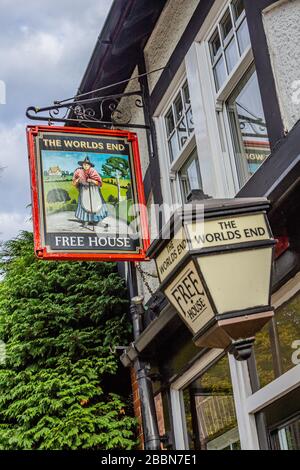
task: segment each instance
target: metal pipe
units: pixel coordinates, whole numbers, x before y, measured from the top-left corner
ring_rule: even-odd
[[[142,424],[144,439],[144,446],[145,450],[161,450],[161,443],[158,428],[156,412],[154,399],[151,379],[149,378],[150,364],[142,360],[137,356],[134,361],[134,367],[136,374],[138,385],[141,406]],[[132,320],[134,340],[136,340],[140,335],[143,329],[143,316],[144,312],[143,301],[143,297],[138,296],[135,270],[131,263],[129,263],[129,275],[131,279],[130,294],[135,294],[131,299],[130,311]]]

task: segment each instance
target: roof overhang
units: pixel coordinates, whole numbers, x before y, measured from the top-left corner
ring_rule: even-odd
[[[95,47],[79,88],[77,94],[81,94],[107,86],[130,78],[138,62],[142,52],[165,5],[167,0],[129,0],[114,0],[102,30],[97,40]],[[110,94],[122,93],[127,85],[124,83],[110,88],[100,94],[103,96]]]

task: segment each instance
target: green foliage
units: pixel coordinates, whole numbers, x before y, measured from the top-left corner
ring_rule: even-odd
[[[118,372],[118,358],[112,354],[112,346],[129,341],[130,327],[125,315],[127,304],[126,289],[113,263],[64,263],[38,261],[33,254],[32,234],[24,231],[19,238],[7,242],[2,248],[3,252],[1,266],[3,278],[0,284],[0,338],[6,343],[7,355],[5,364],[0,366],[0,449],[131,449],[135,444],[135,419],[129,415],[125,404],[110,384]],[[120,379],[119,390],[126,390],[127,385]]]

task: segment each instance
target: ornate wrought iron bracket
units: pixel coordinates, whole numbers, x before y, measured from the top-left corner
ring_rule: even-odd
[[[96,125],[100,127],[113,128],[151,129],[145,125],[132,123],[132,111],[134,107],[139,108],[144,108],[144,97],[142,91],[135,91],[131,92],[104,96],[99,96],[87,99],[54,101],[52,106],[40,108],[32,106],[28,107],[26,111],[26,115],[30,120],[46,121],[51,125],[52,123],[61,122],[71,125],[76,123],[82,126]]]

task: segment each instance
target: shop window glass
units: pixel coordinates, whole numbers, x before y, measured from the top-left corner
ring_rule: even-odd
[[[189,449],[212,450],[228,450],[239,449],[240,445],[232,388],[228,360],[226,355],[206,372],[193,382],[183,392],[183,399],[186,418],[186,422],[189,445]]]
[[[257,372],[259,377],[260,387],[262,387],[266,385],[275,379],[275,366],[273,361],[272,346],[270,335],[270,324],[266,324],[261,331],[256,334],[254,347],[255,353]]]
[[[270,153],[270,146],[267,133],[266,125],[256,73],[252,66],[249,71],[240,82],[232,94],[226,102],[226,106],[229,118],[239,180],[241,185],[245,183],[249,178],[260,166]]]
[[[300,291],[298,294],[285,304],[277,309],[275,317],[279,340],[279,344],[282,368],[283,373],[293,368],[296,364],[300,362]],[[298,349],[299,354],[296,353]]]
[[[266,428],[269,440],[269,446],[271,450],[300,450],[300,415],[299,411],[300,395],[300,388],[298,387],[285,394],[277,400],[273,401],[261,411]]]
[[[290,422],[283,425],[274,430],[270,433],[271,441],[271,445],[273,450],[300,450],[300,416],[299,416]]]
[[[277,377],[291,369],[300,362],[300,291],[294,297],[276,310],[274,319],[265,326],[256,336],[254,347],[257,369],[261,388],[265,386]]]

